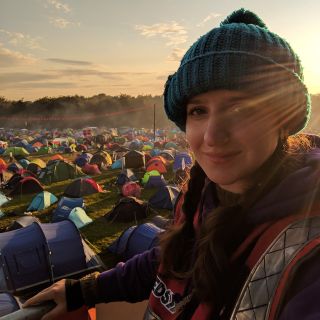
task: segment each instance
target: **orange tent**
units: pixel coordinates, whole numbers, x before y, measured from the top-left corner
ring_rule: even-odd
[[[153,170],[157,170],[160,174],[166,173],[167,172],[166,168],[164,164],[160,159],[156,159],[152,161],[151,161],[152,159],[149,160],[149,165],[146,166],[146,171],[148,172]]]
[[[55,154],[57,155],[53,155],[50,159],[51,160],[63,160],[64,162],[65,158],[59,154]]]

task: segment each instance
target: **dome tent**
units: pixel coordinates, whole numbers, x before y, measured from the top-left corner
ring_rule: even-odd
[[[0,294],[0,317],[2,317],[20,309],[19,303],[18,302],[14,296],[9,293],[5,292],[1,293]]]
[[[163,187],[167,185],[167,183],[163,175],[158,175],[160,176],[150,176],[147,182],[144,187],[146,188],[144,189],[153,188],[158,188]]]
[[[27,216],[23,216],[14,221],[8,226],[6,230],[9,231],[18,229],[26,227],[30,225],[35,222],[40,223],[40,220],[37,218],[33,216],[31,216],[25,215]]]
[[[68,217],[68,219],[72,221],[76,226],[79,229],[89,224],[93,221],[86,213],[84,209],[80,207],[76,207],[72,209]]]
[[[125,184],[127,182],[133,181],[137,181],[138,180],[135,175],[133,171],[130,169],[125,169],[121,171],[117,177],[116,184],[117,186],[121,186]]]
[[[82,239],[80,233],[71,221],[63,221],[58,223],[44,224],[34,223],[24,228],[6,232],[0,234],[0,250],[1,254],[0,275],[0,291],[13,292],[17,292],[45,284],[49,285],[52,282],[62,278],[75,276],[101,269],[103,265],[101,261]]]
[[[54,210],[52,218],[52,222],[56,222],[68,219],[69,215],[72,210],[73,209],[77,207],[79,208],[83,208],[84,207],[84,203],[83,198],[74,198],[62,197],[59,201],[56,209]]]
[[[125,168],[131,168],[136,169],[140,168],[145,167],[145,155],[143,152],[135,151],[137,150],[133,150],[128,152],[127,152],[124,157],[125,161]]]
[[[39,180],[43,183],[48,185],[54,182],[65,181],[63,180],[73,179],[82,175],[83,175],[83,173],[81,169],[77,165],[67,162],[59,160],[54,160],[56,161],[51,161],[41,172],[39,175]]]
[[[111,244],[108,248],[109,251],[116,254],[120,256],[125,260],[132,258],[136,254],[142,253],[156,246],[158,242],[158,235],[164,230],[151,223],[146,223],[136,226],[132,226],[125,230],[116,241]]]
[[[175,202],[180,191],[177,187],[167,185],[167,186],[160,187],[156,193],[149,199],[149,203],[153,208],[168,209],[170,210],[173,209]]]
[[[103,190],[99,184],[97,182],[90,178],[78,178],[69,184],[66,188],[64,192],[64,195],[68,197],[73,197],[78,198],[83,196],[101,192],[103,192]]]
[[[28,194],[37,193],[43,191],[43,188],[39,181],[36,178],[32,177],[26,177],[18,181],[13,190],[10,191],[9,196],[17,195]]]
[[[109,221],[114,222],[129,222],[133,221],[137,222],[139,220],[147,218],[149,208],[147,203],[134,197],[130,196],[131,197],[122,197],[115,205],[112,210],[106,213],[104,217]]]
[[[153,171],[149,171],[145,173],[141,181],[143,183],[141,184],[146,184],[151,176],[160,176],[160,173],[156,170],[151,170]]]
[[[47,208],[58,201],[57,197],[55,196],[51,193],[47,191],[44,191],[39,193],[35,196],[27,209],[27,211],[36,211],[41,210]]]

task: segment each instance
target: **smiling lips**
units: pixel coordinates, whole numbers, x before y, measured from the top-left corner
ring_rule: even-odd
[[[205,156],[210,159],[210,162],[213,162],[218,164],[222,164],[227,162],[231,160],[235,157],[241,153],[238,150],[237,152],[223,153],[205,153]]]

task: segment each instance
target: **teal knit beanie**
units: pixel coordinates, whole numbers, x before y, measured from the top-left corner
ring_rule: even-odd
[[[184,131],[186,120],[186,104],[194,96],[214,89],[243,90],[250,90],[259,94],[268,92],[269,96],[281,102],[281,110],[279,110],[279,117],[286,118],[289,134],[295,134],[304,128],[310,116],[310,97],[307,89],[303,81],[303,72],[299,57],[295,53],[286,40],[269,31],[263,21],[254,13],[243,8],[234,12],[223,21],[220,26],[211,30],[196,41],[185,54],[177,71],[169,76],[165,85],[164,98],[164,105],[168,118]]]

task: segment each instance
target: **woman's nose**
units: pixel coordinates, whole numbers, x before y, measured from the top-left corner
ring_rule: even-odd
[[[230,137],[226,123],[224,123],[223,119],[220,117],[214,116],[216,117],[209,117],[209,118],[206,125],[204,133],[204,140],[208,146],[220,146],[226,144],[229,140]]]

